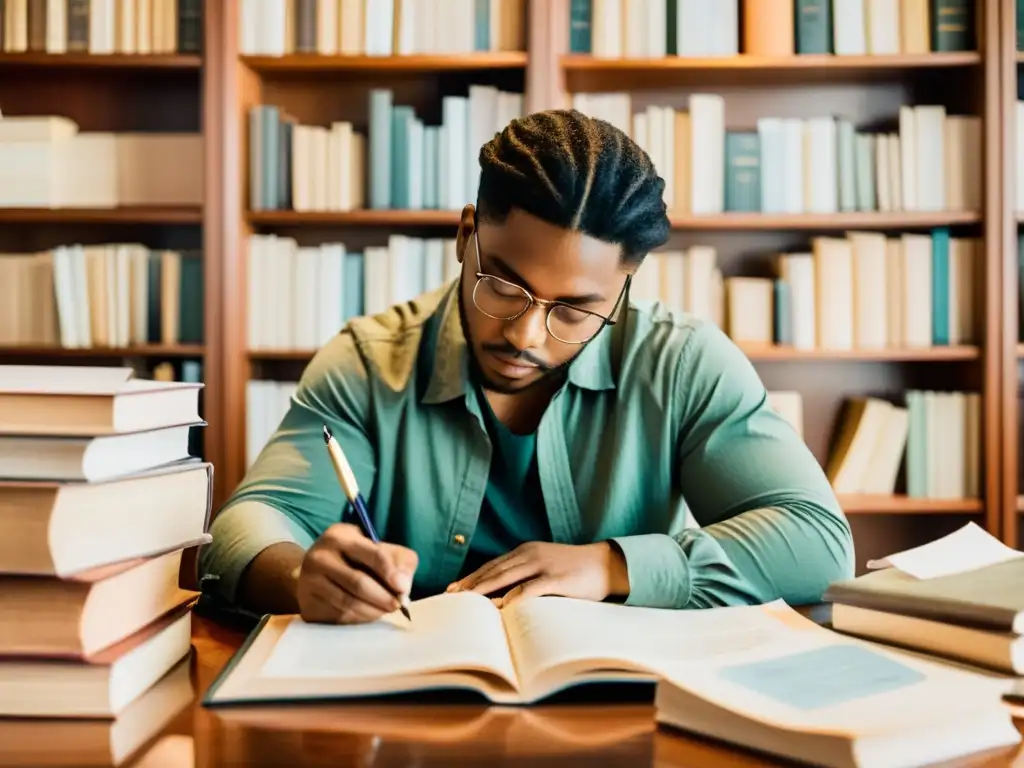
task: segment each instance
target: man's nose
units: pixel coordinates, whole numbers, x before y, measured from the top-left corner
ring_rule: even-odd
[[[547,308],[534,303],[522,316],[505,323],[504,336],[507,341],[519,350],[527,350],[544,346],[547,334],[546,323]]]

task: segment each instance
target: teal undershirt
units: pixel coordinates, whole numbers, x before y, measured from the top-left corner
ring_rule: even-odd
[[[488,481],[477,525],[469,544],[469,551],[459,578],[464,577],[495,557],[505,553],[528,541],[551,541],[551,533],[540,483],[536,454],[536,433],[520,435],[514,433],[495,416],[482,390],[478,387],[476,391],[484,426],[492,446],[492,450]]]

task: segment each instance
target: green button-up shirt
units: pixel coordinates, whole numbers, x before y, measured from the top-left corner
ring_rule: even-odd
[[[631,605],[686,608],[762,602],[780,598],[795,604],[818,601],[829,582],[853,576],[853,547],[850,527],[819,464],[789,424],[768,405],[763,384],[746,356],[713,324],[655,305],[631,303],[619,323],[605,328],[570,365],[566,383],[553,397],[538,426],[536,444],[541,487],[553,541],[572,545],[614,539],[627,560]],[[348,457],[381,538],[413,548],[420,557],[413,591],[419,596],[441,591],[459,576],[484,498],[492,450],[468,374],[469,351],[459,318],[457,282],[379,315],[354,319],[314,357],[301,378],[284,419],[212,525],[213,543],[201,550],[200,569],[217,577],[223,599],[233,600],[241,571],[262,549],[280,541],[293,541],[306,548],[340,516],[344,499],[322,441],[322,424],[328,424]]]

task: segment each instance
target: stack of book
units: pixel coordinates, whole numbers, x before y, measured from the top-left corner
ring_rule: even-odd
[[[824,598],[832,603],[832,625],[835,630],[869,639],[987,668],[1003,674],[1024,675],[1024,553],[1007,547],[972,522],[957,531],[932,543],[868,564],[877,568],[860,577],[830,585]]]
[[[188,455],[189,431],[205,426],[199,415],[198,399],[202,384],[134,379],[130,368],[71,366],[0,366],[0,691],[0,717],[104,720],[112,751],[154,735],[191,697],[187,658],[191,648],[191,609],[197,594],[180,586],[192,584],[187,572],[194,567],[194,547],[208,541],[213,466]],[[19,749],[4,736],[0,726],[2,749]]]

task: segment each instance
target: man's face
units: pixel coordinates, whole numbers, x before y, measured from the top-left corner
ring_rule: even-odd
[[[548,332],[546,322],[550,307],[535,303],[517,319],[505,320],[488,316],[474,304],[473,294],[479,272],[502,279],[506,284],[488,281],[478,289],[477,299],[494,314],[511,314],[520,299],[507,282],[526,290],[536,299],[560,302],[610,318],[628,276],[620,260],[620,246],[600,241],[581,233],[558,228],[522,211],[513,210],[503,225],[481,221],[475,235],[460,240],[463,269],[461,287],[465,331],[479,371],[487,388],[505,393],[515,393],[528,388],[567,366],[586,346],[557,340]],[[601,319],[565,308],[554,308],[550,326],[562,339],[574,340],[602,327]],[[509,313],[494,310],[508,305]]]

